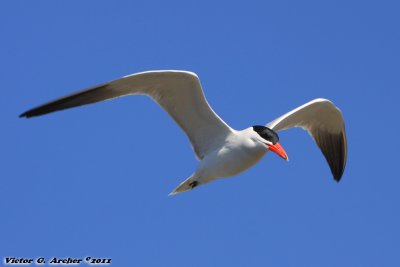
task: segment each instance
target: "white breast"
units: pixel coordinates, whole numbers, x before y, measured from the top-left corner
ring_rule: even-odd
[[[226,139],[224,144],[219,148],[210,153],[200,162],[199,167],[196,173],[205,183],[219,178],[233,176],[238,174],[246,170],[255,164],[265,155],[268,150],[262,144],[252,141],[248,136],[247,130],[246,130],[233,133]]]

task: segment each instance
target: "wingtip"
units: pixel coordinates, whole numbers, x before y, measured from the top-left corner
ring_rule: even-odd
[[[343,175],[344,169],[339,173],[332,173],[333,175],[334,180],[338,183],[340,182]]]
[[[27,112],[25,112],[21,114],[17,117],[22,118],[28,118],[27,114],[25,113]]]
[[[31,112],[27,111],[23,113],[18,116],[20,118],[29,118],[33,116],[35,116],[29,113]]]

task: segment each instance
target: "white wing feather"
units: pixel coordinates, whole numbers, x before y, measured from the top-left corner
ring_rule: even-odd
[[[72,94],[50,102],[25,112],[20,117],[30,117],[43,115],[52,112],[88,104],[106,100],[122,96],[140,94],[149,96],[163,108],[185,132],[190,140],[197,156],[200,159],[224,139],[232,130],[210,107],[203,93],[200,82],[196,74],[184,71],[150,71],[130,75],[125,77]]]

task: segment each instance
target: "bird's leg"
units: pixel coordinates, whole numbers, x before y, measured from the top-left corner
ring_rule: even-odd
[[[189,184],[189,185],[191,188],[192,189],[198,185],[198,181],[194,181]]]

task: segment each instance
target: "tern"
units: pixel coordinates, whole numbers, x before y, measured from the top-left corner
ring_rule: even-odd
[[[288,161],[288,156],[280,144],[277,132],[288,128],[299,127],[307,131],[313,138],[325,157],[335,180],[340,181],[345,168],[347,156],[347,145],[344,121],[341,111],[329,100],[320,98],[311,101],[300,106],[265,125],[257,125],[241,130],[235,130],[225,123],[210,107],[205,97],[198,77],[195,73],[187,71],[163,70],[136,73],[60,98],[24,112],[19,116],[28,118],[79,106],[128,95],[145,95],[151,98],[166,111],[185,133],[189,139],[199,163],[194,173],[169,194],[172,195],[187,191],[215,180],[233,176],[243,172],[257,163],[268,151],[272,151],[282,158]]]

